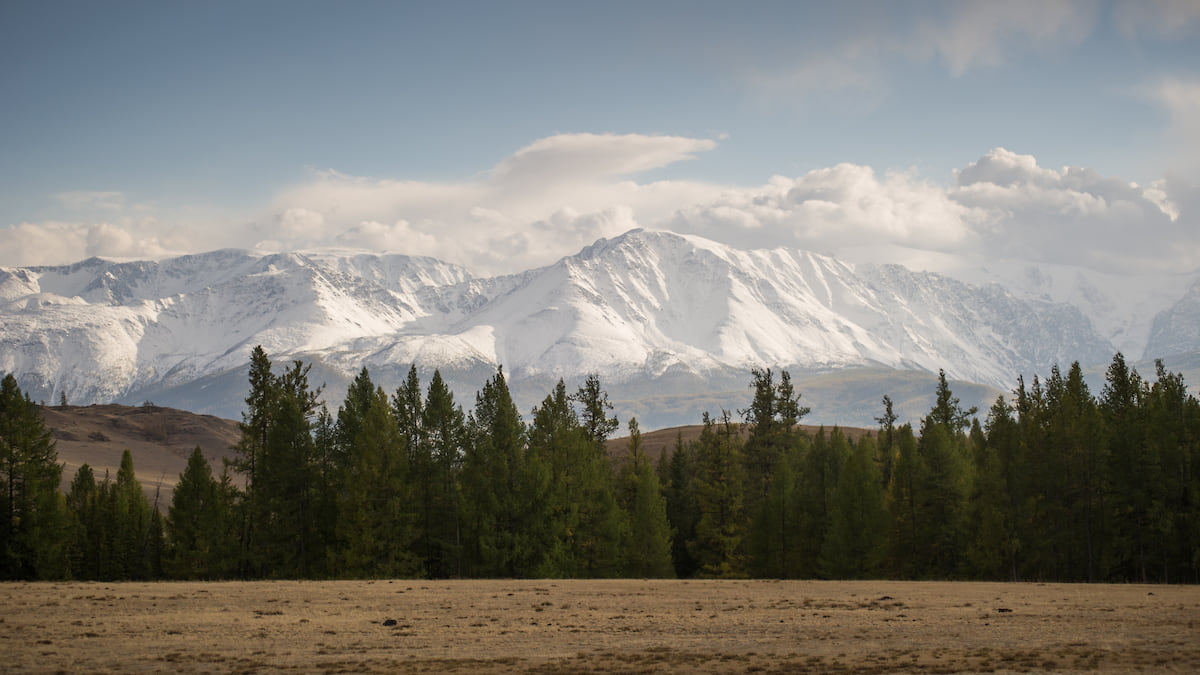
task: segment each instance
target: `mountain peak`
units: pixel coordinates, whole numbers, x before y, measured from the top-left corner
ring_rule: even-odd
[[[67,266],[7,270],[0,278],[0,370],[15,373],[33,397],[53,400],[63,391],[76,403],[154,400],[182,405],[184,395],[202,403],[184,406],[209,411],[240,402],[247,353],[259,343],[275,358],[311,360],[331,383],[347,380],[366,364],[382,384],[401,377],[408,364],[457,372],[467,387],[479,385],[470,379],[503,364],[518,385],[599,372],[611,383],[658,396],[705,387],[763,365],[813,373],[860,368],[933,373],[944,368],[951,377],[1007,389],[1016,375],[1045,372],[1056,363],[1108,361],[1114,349],[1076,306],[1015,294],[996,284],[977,286],[895,265],[857,265],[795,249],[743,251],[693,235],[638,229],[596,242],[550,266],[504,277],[474,278],[465,269],[428,258],[358,251],[324,250],[268,254],[228,250],[151,262],[114,263],[92,260]]]

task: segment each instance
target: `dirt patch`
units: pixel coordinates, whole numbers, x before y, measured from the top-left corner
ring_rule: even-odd
[[[0,647],[10,671],[132,671],[473,672],[746,672],[895,673],[918,672],[1200,672],[1200,646],[1192,639],[1200,625],[1200,587],[972,583],[716,581],[394,581],[354,582],[102,583],[21,583],[0,585]]]

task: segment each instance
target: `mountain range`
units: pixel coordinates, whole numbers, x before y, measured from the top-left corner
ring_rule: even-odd
[[[150,402],[240,419],[249,351],[260,343],[276,363],[299,359],[313,364],[312,381],[326,383],[325,398],[335,409],[350,378],[366,365],[375,381],[391,391],[414,362],[425,376],[438,367],[468,410],[478,387],[502,364],[523,411],[540,401],[560,376],[576,387],[587,373],[598,372],[623,422],[635,414],[646,428],[695,423],[702,412],[747,406],[751,367],[788,368],[812,413],[807,421],[870,426],[884,394],[892,396],[903,419],[915,419],[927,411],[937,370],[944,369],[964,403],[985,407],[1017,381],[1078,360],[1096,380],[1118,348],[1133,362],[1160,357],[1186,374],[1200,369],[1200,278],[1115,277],[1082,270],[1010,264],[955,277],[886,264],[862,264],[796,249],[739,250],[701,238],[660,231],[635,230],[591,245],[548,266],[511,275],[481,278],[458,266],[424,257],[331,250],[279,253],[223,250],[156,261],[115,261],[93,258],[67,266],[0,268],[0,372],[13,372],[32,398],[73,404]]]

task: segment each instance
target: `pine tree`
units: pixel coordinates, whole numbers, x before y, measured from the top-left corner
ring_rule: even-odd
[[[1106,382],[1101,395],[1100,408],[1108,434],[1110,457],[1108,471],[1112,487],[1112,538],[1114,571],[1119,579],[1144,582],[1148,581],[1152,564],[1152,528],[1161,464],[1155,447],[1146,442],[1144,412],[1145,384],[1135,369],[1128,368],[1121,353],[1116,353],[1106,373]]]
[[[98,579],[100,575],[101,542],[103,538],[102,530],[105,525],[101,518],[98,496],[98,489],[93,470],[87,463],[80,466],[70,484],[66,498],[70,535],[67,547],[67,559],[70,577],[77,579]]]
[[[55,445],[37,407],[20,389],[14,376],[8,373],[0,383],[0,478],[3,482],[4,496],[4,511],[0,516],[0,547],[3,557],[0,561],[0,579],[58,578],[66,573],[65,558],[62,542],[67,522],[59,501],[58,491],[62,467],[58,464]]]
[[[674,576],[671,555],[672,545],[670,524],[667,517],[666,502],[657,476],[648,458],[642,449],[640,429],[635,417],[628,422],[630,437],[627,457],[621,471],[620,480],[623,504],[630,526],[625,546],[624,573],[629,576],[652,578],[668,578]]]
[[[232,464],[233,468],[244,476],[245,488],[244,502],[239,510],[241,517],[240,535],[239,572],[244,576],[262,576],[264,572],[259,546],[259,533],[265,509],[260,493],[259,466],[266,448],[273,415],[280,392],[279,382],[271,370],[272,364],[260,344],[251,351],[249,370],[249,391],[245,399],[247,408],[243,413],[243,420],[240,424],[241,437],[234,447],[235,458]]]
[[[721,422],[715,424],[705,412],[704,425],[698,448],[698,474],[696,478],[696,494],[700,518],[696,526],[695,538],[690,547],[692,554],[700,565],[699,574],[706,577],[719,578],[736,578],[746,576],[743,547],[744,527],[741,441],[734,423],[727,411],[723,411]]]
[[[676,578],[690,578],[696,574],[700,565],[691,552],[696,536],[696,527],[699,520],[699,507],[696,495],[696,451],[692,444],[687,444],[683,441],[681,433],[677,433],[675,445],[668,455],[666,451],[659,459],[658,472],[666,497],[667,516],[673,533],[671,556]]]
[[[1026,504],[1027,482],[1021,471],[1024,466],[1020,429],[1014,417],[1014,408],[1000,395],[990,409],[985,426],[985,445],[975,458],[976,487],[969,514],[970,530],[973,534],[968,554],[973,571],[984,578],[1020,581],[1023,562],[1021,542],[1027,517]]]
[[[612,409],[606,393],[601,386],[599,376],[593,372],[587,376],[584,384],[572,398],[581,405],[582,410],[579,416],[587,441],[595,448],[596,454],[604,455],[605,451],[604,447],[607,440],[619,427],[618,418],[607,416]]]
[[[109,513],[113,523],[114,545],[112,561],[117,580],[141,580],[149,577],[150,571],[148,552],[150,548],[151,523],[150,504],[136,476],[131,453],[126,449],[123,453],[116,480],[109,495],[111,502]]]
[[[883,486],[890,484],[892,466],[894,455],[894,444],[895,424],[898,420],[898,416],[894,411],[894,405],[891,397],[885,394],[882,399],[884,410],[883,415],[874,419],[880,426],[880,434],[877,446],[877,456],[876,461],[879,466]]]
[[[833,498],[837,486],[842,465],[849,454],[849,447],[841,431],[835,428],[828,439],[822,426],[812,440],[811,444],[799,459],[799,467],[795,502],[798,506],[799,514],[797,520],[799,560],[795,564],[795,575],[802,577],[821,577],[821,555],[829,530],[833,508]]]
[[[465,417],[461,407],[455,404],[453,394],[445,383],[439,371],[435,369],[421,412],[421,433],[413,436],[419,443],[429,468],[422,498],[423,510],[422,543],[428,574],[436,578],[457,577],[462,575],[461,505],[459,480],[466,433]]]
[[[168,512],[167,523],[170,545],[167,557],[166,568],[171,577],[181,579],[211,579],[220,577],[223,570],[223,559],[228,551],[229,514],[221,494],[221,486],[213,477],[211,469],[200,448],[196,447],[177,483]]]
[[[846,460],[840,472],[834,495],[829,531],[823,545],[821,557],[821,565],[825,576],[831,578],[866,578],[874,575],[882,563],[887,525],[887,515],[884,505],[884,496],[876,460],[875,440],[868,436],[859,441]]]
[[[412,549],[418,535],[414,500],[409,478],[408,458],[385,392],[380,388],[376,392],[372,403],[364,412],[351,455],[352,468],[346,475],[339,512],[338,533],[341,546],[332,566],[336,575],[356,578],[419,576],[422,562]]]
[[[568,397],[563,380],[559,380],[554,390],[533,413],[533,422],[529,432],[529,454],[549,469],[550,487],[547,499],[549,518],[545,528],[537,528],[529,533],[531,537],[544,537],[545,541],[540,546],[548,552],[541,573],[550,576],[584,577],[613,576],[619,572],[621,539],[626,523],[616,500],[615,476],[604,448],[614,418],[606,418],[607,398],[599,388],[599,381],[593,375],[577,397]],[[583,416],[577,416],[570,404],[572,400],[579,400],[584,408]]]
[[[890,566],[894,575],[903,578],[916,578],[919,574],[922,545],[918,532],[921,522],[919,512],[923,497],[922,490],[925,469],[911,425],[905,424],[898,428],[894,439],[895,449],[892,472],[885,501],[890,523],[888,541]]]
[[[966,500],[968,480],[961,442],[966,438],[960,435],[952,436],[946,425],[931,416],[924,419],[917,447],[922,459],[919,499],[917,503],[917,524],[919,555],[917,570],[922,577],[951,578],[960,573],[961,554],[965,551],[966,531]]]
[[[501,368],[477,395],[475,408],[468,421],[470,438],[466,450],[463,469],[464,557],[470,575],[488,577],[518,577],[532,574],[540,564],[543,551],[530,550],[527,527],[534,518],[544,523],[546,519],[545,493],[549,488],[549,470],[534,458],[527,458],[525,450],[526,430],[510,394]]]
[[[326,560],[326,549],[330,543],[321,539],[318,483],[319,471],[311,429],[320,389],[311,389],[306,378],[311,367],[295,360],[292,366],[279,376],[272,410],[269,411],[267,441],[259,460],[257,482],[253,489],[258,493],[261,527],[257,551],[262,567],[260,572],[280,577],[305,577],[320,574]]]

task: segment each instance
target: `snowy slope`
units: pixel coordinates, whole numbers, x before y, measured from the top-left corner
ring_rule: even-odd
[[[267,254],[227,250],[154,262],[110,262],[93,258],[70,266],[0,269],[0,371],[14,372],[33,397],[54,401],[64,390],[72,403],[122,400],[189,387],[191,407],[228,413],[237,404],[236,381],[252,347],[261,343],[273,359],[311,359],[336,383],[366,365],[377,372],[399,372],[412,363],[474,377],[502,363],[514,381],[538,382],[599,371],[608,382],[661,395],[767,364],[815,374],[857,369],[934,372],[943,367],[951,377],[1008,390],[1017,374],[1044,373],[1055,363],[1105,363],[1113,356],[1114,344],[1075,303],[1061,301],[1061,293],[1012,292],[998,283],[974,284],[892,265],[854,264],[794,249],[741,251],[697,237],[661,232],[636,231],[592,245],[549,266],[514,275],[482,279],[433,259],[343,251]],[[1162,340],[1189,343],[1188,319],[1165,321]],[[1094,288],[1087,306],[1111,306],[1117,315],[1122,301]]]

